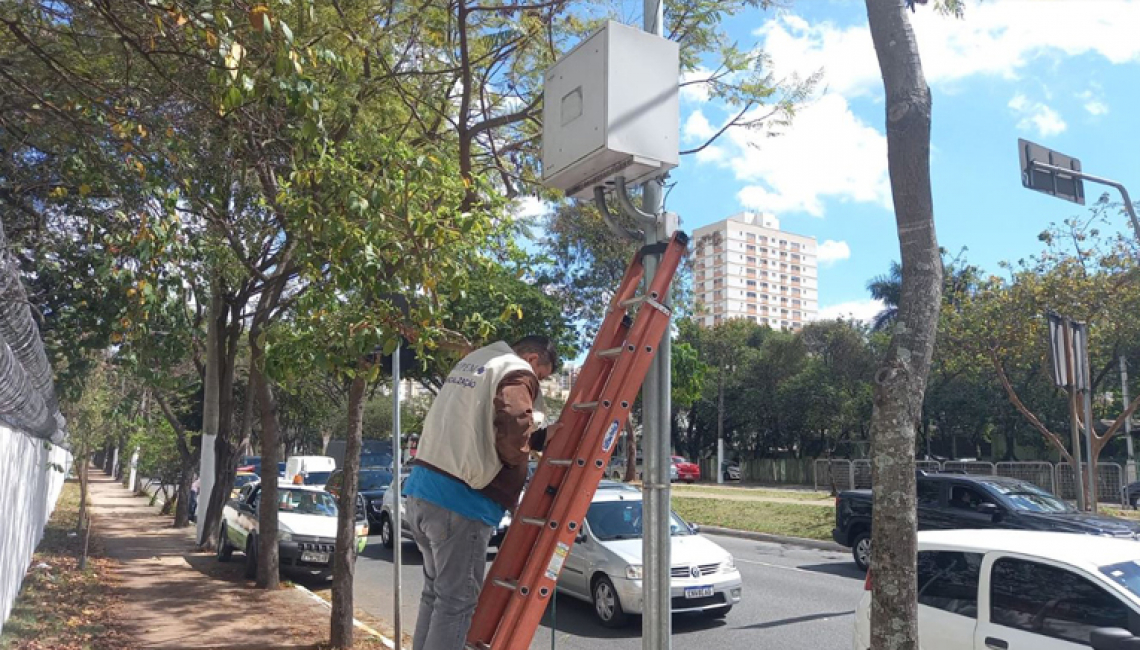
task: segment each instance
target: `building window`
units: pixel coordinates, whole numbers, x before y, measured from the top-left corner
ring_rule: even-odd
[[[750,276],[756,276],[756,270],[752,268],[748,268],[747,270],[746,268],[746,274]]]
[[[747,293],[747,298],[752,299],[756,299],[758,295],[754,292],[752,292],[751,291]]]
[[[792,265],[791,270],[795,272],[797,272],[801,271],[801,267],[796,265]]]
[[[745,249],[749,252],[753,252],[753,254],[756,250],[756,246],[754,245],[748,245]]]
[[[755,257],[749,256],[746,260],[748,264],[754,265],[757,263],[757,259]]]
[[[746,286],[749,287],[753,287],[753,288],[757,286],[757,284],[756,280],[746,280]]]
[[[751,242],[755,242],[756,240],[756,235],[753,233],[748,233],[746,236],[747,241]]]

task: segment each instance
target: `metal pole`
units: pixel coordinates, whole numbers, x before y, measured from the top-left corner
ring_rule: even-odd
[[[1137,481],[1136,466],[1134,454],[1134,445],[1132,437],[1131,421],[1131,417],[1125,418],[1124,428],[1127,451],[1126,478],[1126,484]],[[1120,373],[1122,389],[1123,406],[1126,410],[1130,402],[1128,386],[1128,374],[1126,356],[1120,355],[1119,359]]]
[[[1085,487],[1083,479],[1082,459],[1078,417],[1077,384],[1072,341],[1072,331],[1071,320],[1066,317],[1063,321],[1063,333],[1068,372],[1070,421],[1072,441],[1072,456],[1074,460],[1074,476],[1076,488],[1078,508],[1082,511],[1086,510]]]
[[[1094,513],[1098,512],[1099,495],[1096,456],[1094,452],[1094,428],[1092,407],[1091,403],[1092,385],[1091,367],[1088,351],[1088,330],[1086,325],[1084,331],[1085,335],[1081,363],[1086,380],[1085,385],[1083,406],[1084,410],[1086,451],[1088,456],[1088,477],[1090,509]]]
[[[1140,241],[1140,223],[1126,188],[1121,183],[1108,179],[1065,168],[1051,165],[1034,160],[1030,162],[1034,168],[1055,173],[1059,173],[1115,188],[1121,193],[1125,209],[1130,218],[1136,237]]]
[[[392,513],[393,561],[394,565],[394,613],[393,617],[394,639],[394,650],[401,650],[402,640],[401,600],[402,588],[402,516],[400,504],[401,476],[401,438],[400,389],[401,373],[400,360],[402,345],[398,342],[393,356],[392,367],[393,397],[393,424],[392,437],[393,459],[393,484],[389,489],[397,490],[393,502],[395,506]]]
[[[717,484],[724,484],[724,434],[723,430],[724,416],[724,369],[722,365],[718,370],[718,408],[717,431],[718,446],[717,449]]]

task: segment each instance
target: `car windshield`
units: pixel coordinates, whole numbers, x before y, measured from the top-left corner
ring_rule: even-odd
[[[601,541],[610,541],[628,539],[640,539],[642,535],[642,500],[623,500],[601,502],[592,504],[586,518],[592,532]],[[675,513],[671,513],[670,524],[671,535],[684,536],[692,534],[688,525]]]
[[[1100,572],[1135,595],[1140,596],[1140,560],[1135,560],[1116,564],[1103,566],[1099,567]]]
[[[995,482],[988,482],[989,487],[1001,494],[1019,510],[1046,513],[1066,513],[1077,511],[1073,507],[1063,500],[1028,482]]]
[[[336,517],[337,509],[334,499],[328,493],[309,490],[281,489],[278,498],[278,511],[283,512],[288,512],[292,513],[329,516]]]
[[[310,472],[304,476],[304,485],[317,485],[322,486],[326,484],[332,472]]]
[[[359,477],[359,485],[358,490],[363,491],[380,490],[388,488],[392,481],[392,476],[390,472],[382,470],[369,470],[365,471],[361,471]]]

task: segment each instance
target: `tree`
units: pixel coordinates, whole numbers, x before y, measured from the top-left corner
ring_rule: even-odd
[[[953,356],[978,360],[988,376],[996,377],[1001,391],[1019,415],[1063,461],[1075,464],[1068,435],[1057,433],[1070,428],[1066,392],[1053,386],[1045,313],[1054,311],[1089,324],[1092,392],[1099,395],[1114,386],[1120,355],[1136,357],[1136,342],[1140,337],[1140,327],[1133,316],[1140,307],[1140,298],[1133,289],[1140,271],[1131,250],[1133,242],[1113,233],[1112,220],[1120,218],[1103,197],[1087,214],[1050,227],[1039,236],[1045,247],[1039,255],[1003,265],[1010,277],[990,276],[965,295],[960,309],[953,313],[949,329]],[[1096,406],[1096,411],[1113,419],[1111,425],[1095,431],[1088,461],[1094,465],[1102,452],[1124,425],[1125,413],[1133,413],[1140,401],[1128,404]],[[1084,422],[1083,408],[1077,408],[1077,420]]]
[[[871,646],[883,650],[917,650],[915,440],[933,351],[941,303],[942,265],[935,232],[930,177],[931,94],[923,74],[918,48],[903,1],[898,0],[866,0],[869,24],[885,88],[888,165],[901,254],[902,283],[898,313],[887,353],[874,377],[874,404],[871,423],[873,451],[872,478],[874,493],[872,568],[875,574],[871,620]]]
[[[872,319],[872,326],[874,330],[879,331],[887,330],[894,324],[898,314],[898,306],[901,298],[902,270],[898,262],[892,261],[887,274],[877,276],[868,282],[867,288],[873,298],[882,302],[885,307]]]

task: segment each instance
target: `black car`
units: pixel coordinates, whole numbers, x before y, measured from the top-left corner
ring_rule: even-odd
[[[917,478],[918,530],[997,528],[1079,533],[1136,539],[1140,534],[1140,523],[1112,517],[1081,512],[1060,498],[1027,481],[1007,477],[948,474],[920,474]],[[871,490],[853,490],[840,493],[836,500],[836,524],[832,538],[840,544],[851,548],[856,565],[865,570],[870,563],[872,501]]]
[[[370,526],[379,524],[382,508],[383,497],[392,482],[392,473],[386,469],[378,468],[361,468],[358,477],[358,507],[363,501]],[[339,498],[344,479],[344,470],[337,469],[331,474],[323,489]]]

